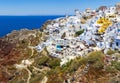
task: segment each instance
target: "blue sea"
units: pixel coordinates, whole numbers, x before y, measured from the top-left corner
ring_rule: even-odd
[[[2,37],[14,30],[19,30],[24,28],[31,29],[36,29],[41,27],[43,23],[44,24],[47,20],[52,20],[56,18],[63,17],[62,15],[60,16],[61,15],[57,15],[55,16],[0,16],[0,37]]]

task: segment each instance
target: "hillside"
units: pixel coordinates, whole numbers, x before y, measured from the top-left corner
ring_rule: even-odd
[[[68,16],[55,19],[51,21],[47,21],[41,28],[42,29],[36,29],[32,30],[24,29],[18,31],[14,31],[8,34],[2,38],[0,38],[0,83],[120,83],[120,11],[119,13],[120,4],[118,3],[113,7],[100,6],[97,10],[92,10],[89,8],[82,12],[79,12],[79,10],[76,10],[74,16]]]

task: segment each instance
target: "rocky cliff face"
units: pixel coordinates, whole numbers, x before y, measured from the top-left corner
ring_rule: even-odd
[[[12,75],[8,74],[11,72],[11,73],[13,72],[9,71],[9,68],[12,68],[13,64],[17,63],[17,62],[21,56],[20,55],[18,50],[14,48],[16,48],[16,43],[10,43],[7,41],[2,40],[4,39],[0,39],[0,71],[1,69],[0,74],[0,81],[2,81],[7,82],[10,78],[11,80]]]
[[[40,30],[28,30],[24,29],[19,31],[14,31],[11,33],[6,35],[5,37],[1,38],[0,39],[0,82],[5,82],[5,83],[13,79],[16,75],[20,73],[19,71],[18,73],[14,65],[15,64],[20,63],[23,59],[27,59],[32,58],[31,54],[32,50],[31,52],[32,49],[28,47],[31,46],[35,46],[39,44],[40,42],[44,41],[43,39],[45,35],[44,33],[39,31]],[[34,51],[33,55],[37,54]],[[33,50],[35,51],[34,48]]]
[[[36,29],[35,30],[31,30],[23,29],[18,31],[14,31],[6,35],[5,37],[1,38],[0,39],[0,83],[119,83],[120,81],[120,52],[118,51],[108,50],[110,51],[106,54],[105,55],[103,51],[94,51],[87,54],[86,55],[85,57],[78,57],[68,62],[64,65],[60,66],[60,61],[62,61],[58,58],[52,57],[50,53],[48,52],[46,46],[41,52],[37,51],[36,46],[39,44],[44,42],[48,38],[48,34],[42,31],[47,28],[45,27],[49,24],[54,24],[54,21],[47,21],[42,27],[40,30]],[[106,7],[104,6],[99,9],[102,10],[106,9]],[[85,23],[83,18],[83,20],[80,21],[84,23]]]
[[[0,39],[0,82],[5,83],[49,83],[93,83],[98,83],[96,82],[103,83],[113,83],[120,82],[119,77],[119,70],[114,69],[110,70],[111,68],[107,70],[104,69],[104,67],[108,67],[109,66],[105,66],[104,58],[103,55],[105,55],[101,52],[98,52],[90,54],[88,54],[92,57],[81,58],[79,57],[69,62],[61,67],[59,66],[60,62],[60,60],[56,58],[52,57],[50,57],[48,52],[46,49],[46,48],[41,52],[40,53],[36,51],[37,50],[33,48],[29,48],[29,46],[34,46],[38,44],[43,41],[45,41],[41,39],[46,37],[44,33],[39,31],[40,30],[22,30],[18,31],[15,31],[11,33],[3,38]],[[17,64],[18,67],[23,65],[21,65],[22,61],[24,65],[25,65],[30,63],[31,64],[27,66],[21,70],[21,66],[20,68],[16,68],[15,64]],[[32,65],[30,62],[28,61],[33,60]],[[111,52],[108,54],[112,53],[113,54],[115,52]],[[118,58],[120,55],[118,54],[117,54]],[[25,61],[27,62],[23,62],[23,60]]]

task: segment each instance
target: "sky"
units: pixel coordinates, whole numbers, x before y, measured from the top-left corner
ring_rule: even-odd
[[[81,11],[85,10],[87,8],[95,9],[102,5],[110,6],[114,6],[117,2],[120,2],[120,0],[0,0],[0,15],[64,15],[68,14],[69,15],[74,14],[74,10],[77,9],[79,9]]]

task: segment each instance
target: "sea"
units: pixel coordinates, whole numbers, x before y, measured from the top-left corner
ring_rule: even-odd
[[[41,27],[47,20],[52,20],[60,17],[64,17],[64,15],[49,15],[47,16],[0,16],[0,37],[2,37],[14,30],[18,30],[26,28],[29,29],[37,29]]]

